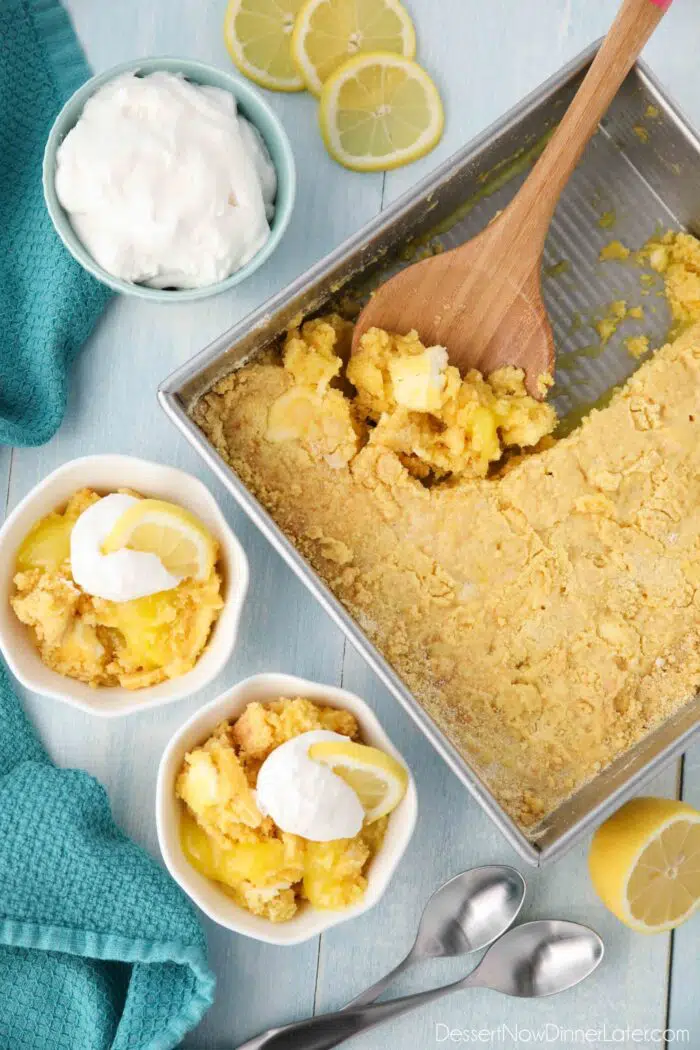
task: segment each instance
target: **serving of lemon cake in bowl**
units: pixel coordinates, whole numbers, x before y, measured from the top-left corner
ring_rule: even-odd
[[[416,789],[408,769],[366,702],[348,691],[282,674],[261,674],[245,680],[196,713],[168,743],[158,773],[156,815],[161,852],[171,874],[210,918],[228,929],[274,944],[296,944],[371,908],[383,894],[411,838],[417,815]]]
[[[0,543],[5,551],[0,580],[7,598],[0,608],[0,646],[13,673],[26,688],[101,716],[121,715],[191,695],[217,675],[232,652],[248,579],[247,557],[207,488],[197,479],[177,469],[126,456],[102,455],[73,460],[52,473],[23,499],[0,530]]]

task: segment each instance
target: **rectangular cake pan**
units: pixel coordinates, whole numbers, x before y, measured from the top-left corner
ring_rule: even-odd
[[[327,257],[169,377],[158,392],[164,410],[229,489],[235,498],[336,622],[524,859],[538,866],[556,859],[690,745],[700,729],[700,698],[694,700],[592,780],[527,836],[503,811],[477,773],[423,709],[377,649],[189,417],[193,405],[219,379],[248,360],[282,334],[295,316],[345,307],[349,301],[360,302],[374,286],[399,267],[435,247],[450,248],[473,236],[511,199],[576,90],[595,53],[594,45]],[[559,205],[548,237],[543,274],[545,297],[557,344],[557,383],[553,394],[559,415],[575,420],[637,367],[622,345],[622,337],[635,334],[634,324],[613,338],[599,357],[588,349],[597,339],[591,323],[605,314],[610,301],[622,299],[645,306],[644,331],[660,346],[669,320],[660,285],[642,288],[639,270],[628,263],[599,263],[599,250],[614,238],[636,248],[662,228],[700,232],[700,139],[646,68],[639,64],[630,74],[584,156]]]

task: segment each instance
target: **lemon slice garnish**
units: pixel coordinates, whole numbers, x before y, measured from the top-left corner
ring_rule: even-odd
[[[292,36],[291,49],[293,58],[309,90],[320,96],[323,84],[340,65],[358,53],[379,51],[393,52],[412,59],[416,49],[415,31],[409,14],[398,0],[306,0],[298,14]]]
[[[405,767],[393,757],[376,748],[348,741],[323,741],[310,745],[308,755],[314,760],[330,766],[335,773],[351,786],[358,796],[365,811],[365,822],[371,823],[393,811],[405,795],[409,780]]]
[[[291,92],[303,90],[305,83],[293,60],[290,47],[291,36],[297,14],[304,0],[229,0],[224,23],[224,40],[232,60],[243,74],[263,87],[278,91]]]
[[[128,508],[116,523],[103,544],[103,553],[109,554],[125,548],[157,555],[166,569],[175,576],[202,581],[208,579],[214,567],[218,551],[217,543],[204,525],[197,517],[178,505],[155,499],[142,499]]]
[[[343,64],[325,82],[321,95],[319,115],[322,136],[329,152],[340,164],[357,171],[375,171],[391,169],[413,161],[429,152],[440,139],[444,123],[444,115],[439,93],[428,75],[415,61],[387,52],[376,52],[358,55]]]
[[[652,933],[673,929],[690,917],[700,904],[700,813],[683,802],[659,798],[636,798],[626,804],[600,827],[594,836],[589,857],[589,868],[594,887],[605,905],[626,925],[639,932]]]

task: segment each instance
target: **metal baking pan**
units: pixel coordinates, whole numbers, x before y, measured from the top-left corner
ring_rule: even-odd
[[[464,756],[456,750],[351,617],[188,416],[195,402],[218,380],[275,340],[299,312],[305,315],[362,297],[392,271],[436,244],[449,248],[476,234],[514,194],[546,138],[574,94],[597,49],[594,45],[308,272],[214,342],[163,382],[158,397],[165,411],[229,489],[238,502],[345,633],[524,859],[538,866],[557,858],[688,746],[700,731],[700,698],[692,701],[553,812],[529,837],[504,812]],[[622,335],[635,334],[628,328],[612,340],[598,357],[585,350],[596,339],[592,324],[614,299],[645,304],[647,319],[643,329],[659,346],[669,323],[664,298],[651,289],[643,300],[638,271],[624,263],[599,264],[599,250],[613,238],[638,247],[660,227],[700,232],[700,139],[646,68],[639,64],[629,75],[564,194],[552,224],[545,252],[543,289],[557,344],[556,406],[561,416],[576,417],[637,367],[621,344]]]

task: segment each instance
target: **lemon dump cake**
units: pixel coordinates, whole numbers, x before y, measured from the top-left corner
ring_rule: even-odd
[[[199,520],[180,507],[125,491],[103,497],[88,488],[76,492],[65,505],[36,522],[17,551],[11,605],[19,620],[28,626],[44,663],[54,671],[95,686],[120,686],[132,690],[151,686],[189,671],[202,653],[222,605],[222,579],[217,569],[218,545]]]
[[[181,840],[184,853],[196,870],[219,883],[244,908],[275,923],[290,920],[304,900],[321,909],[343,909],[360,901],[366,889],[368,864],[383,842],[389,812],[399,803],[406,789],[407,773],[394,758],[360,743],[358,722],[350,712],[319,704],[302,697],[282,697],[268,703],[251,702],[236,720],[221,723],[207,741],[187,754],[175,788],[184,803],[181,816]]]
[[[507,812],[533,833],[542,817],[689,699],[700,684],[700,447],[700,325],[700,253],[700,244],[686,234],[664,238],[654,261],[664,275],[678,338],[655,353],[601,411],[593,411],[573,433],[555,443],[548,435],[552,423],[523,398],[518,373],[488,383],[494,397],[505,397],[492,418],[500,448],[482,438],[475,411],[455,428],[442,400],[449,381],[435,351],[384,333],[367,333],[359,356],[347,363],[348,332],[335,318],[290,332],[282,352],[264,355],[220,381],[194,408],[195,421],[332,589],[453,743],[472,762]],[[469,404],[493,408],[481,377],[466,377]],[[513,405],[515,448],[504,465],[497,463],[509,436],[500,414]],[[399,403],[407,373],[411,406]],[[425,381],[411,392],[411,376],[421,372]],[[289,416],[285,405],[303,405]]]

